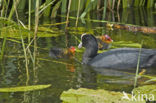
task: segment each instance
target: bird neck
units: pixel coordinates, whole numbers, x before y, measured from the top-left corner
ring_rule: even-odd
[[[90,61],[91,61],[96,55],[97,57],[98,47],[92,47],[94,48],[89,47],[88,49],[87,47],[83,55],[83,63],[86,64]]]

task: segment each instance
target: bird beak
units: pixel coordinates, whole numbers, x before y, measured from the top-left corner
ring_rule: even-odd
[[[79,43],[78,48],[82,48],[82,42],[80,42],[80,45]]]

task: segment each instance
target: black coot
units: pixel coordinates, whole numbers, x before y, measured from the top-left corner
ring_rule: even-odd
[[[90,65],[94,67],[113,68],[125,69],[128,68],[135,68],[137,67],[137,63],[139,54],[139,48],[123,48],[113,49],[109,51],[99,54],[97,54],[98,48],[97,40],[96,39],[93,35],[87,34],[82,34],[81,39],[82,42],[79,44],[79,48],[83,47],[82,46],[86,48],[86,49],[83,55],[83,59],[82,63]],[[140,66],[141,68],[152,67],[156,67],[156,50],[150,49],[143,49],[142,47],[140,57]]]

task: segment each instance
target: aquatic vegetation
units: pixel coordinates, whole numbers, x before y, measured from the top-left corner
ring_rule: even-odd
[[[133,92],[137,95],[143,96],[143,97],[146,101],[150,100],[148,101],[155,101],[156,99],[156,89],[155,85],[144,85],[146,86],[141,86],[134,89]],[[147,98],[148,97],[150,98]]]
[[[67,90],[69,91],[64,91],[61,95],[61,100],[63,100],[63,103],[92,103],[90,102],[95,103],[122,103],[145,103],[145,101],[143,100],[139,101],[141,100],[136,101],[132,99],[131,100],[132,96],[132,95],[129,94],[124,92],[122,93],[118,92],[110,91],[99,89],[95,90],[82,88],[77,89],[79,90],[71,89]],[[127,95],[127,99],[126,97]]]
[[[0,88],[0,92],[23,92],[30,91],[41,90],[49,87],[52,85],[48,84],[50,85],[38,85],[26,86],[12,87],[4,88]]]
[[[113,71],[111,76],[111,70],[105,70],[103,75],[98,74],[98,72],[94,73],[95,71],[86,70],[82,67],[81,62],[83,49],[81,50],[77,49],[72,60],[66,59],[63,57],[59,60],[54,59],[49,57],[49,52],[51,47],[66,48],[73,46],[77,46],[80,41],[80,34],[87,33],[93,34],[96,36],[100,36],[107,33],[114,41],[110,49],[122,47],[129,47],[138,48],[142,45],[139,43],[143,40],[142,48],[155,48],[155,35],[150,35],[156,33],[155,22],[155,11],[151,9],[156,5],[154,0],[1,0],[0,5],[0,82],[1,86],[0,91],[1,92],[0,102],[15,103],[13,101],[20,103],[29,103],[34,102],[39,103],[43,101],[57,102],[61,102],[60,98],[65,102],[73,103],[78,102],[95,102],[99,103],[106,102],[118,102],[125,103],[125,100],[120,100],[124,93],[120,92],[114,92],[114,90],[119,91],[124,90],[130,93],[133,87],[134,81],[135,73],[117,71]],[[152,84],[156,81],[155,77],[147,74],[150,70],[145,70],[137,73],[138,77],[141,81],[137,80],[138,86],[143,85],[147,83]],[[155,97],[155,89],[153,85],[151,87],[142,89],[144,87],[138,87],[140,92],[139,97],[141,93],[154,93]],[[132,9],[132,7],[148,7],[142,9],[138,8]],[[118,73],[123,75],[120,76],[113,76]],[[124,75],[129,76],[130,73],[131,78],[122,76]],[[94,89],[85,89],[80,87],[92,88]],[[99,50],[99,53],[106,51],[104,50]],[[69,88],[81,88],[77,90]],[[49,85],[37,85],[40,84],[48,84]],[[50,88],[50,84],[55,85]],[[98,90],[92,90],[98,88]],[[42,90],[37,92],[36,90]],[[130,101],[129,103],[135,103]],[[71,90],[64,91],[68,89]],[[59,97],[61,93],[61,97]]]

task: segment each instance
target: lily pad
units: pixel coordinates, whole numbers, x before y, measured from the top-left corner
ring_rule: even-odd
[[[47,88],[51,86],[50,84],[46,85],[40,85],[26,86],[15,87],[5,88],[0,88],[0,92],[21,92],[30,91],[39,90]]]
[[[95,90],[89,89],[81,88],[77,90],[71,89],[67,91],[64,91],[61,95],[61,100],[63,100],[63,103],[145,103],[144,99],[143,101],[132,101],[130,94],[125,93],[125,92],[123,93],[111,91],[102,90],[102,89]]]

